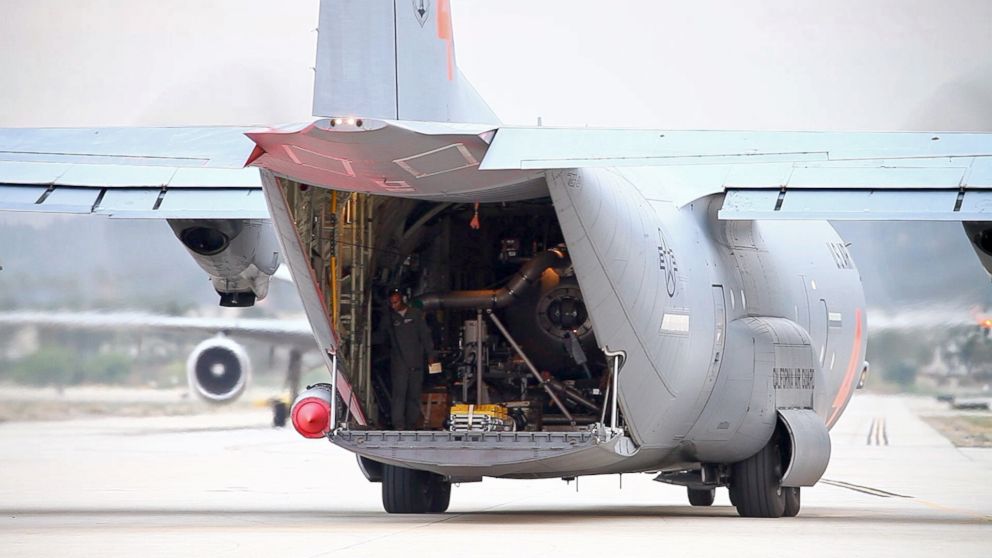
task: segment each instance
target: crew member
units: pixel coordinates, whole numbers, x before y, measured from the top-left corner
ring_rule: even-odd
[[[415,428],[419,425],[421,417],[421,397],[425,375],[425,362],[433,363],[435,358],[432,336],[422,311],[407,305],[399,291],[393,291],[389,297],[390,310],[384,323],[387,333],[386,338],[390,346],[391,396],[391,411],[393,427],[398,430],[406,430]]]

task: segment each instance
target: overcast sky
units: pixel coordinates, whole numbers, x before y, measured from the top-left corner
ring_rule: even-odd
[[[542,115],[546,124],[645,126],[675,128],[844,129],[896,130],[917,129],[992,130],[992,2],[985,0],[797,0],[723,1],[452,0],[458,63],[505,122],[532,123]],[[318,1],[209,0],[88,0],[2,0],[0,27],[0,126],[277,123],[309,119]]]
[[[992,0],[790,0],[726,1],[451,0],[458,59],[461,69],[506,123],[533,124],[540,115],[546,125],[577,125],[712,129],[955,130],[992,131]],[[314,0],[155,0],[0,0],[0,127],[267,124],[310,120],[318,2]],[[964,235],[952,224],[945,226],[954,249],[935,254],[947,267],[960,266],[981,275]],[[162,224],[149,224],[149,234],[170,235]],[[0,213],[0,224],[22,218]],[[875,281],[884,288],[888,276]]]

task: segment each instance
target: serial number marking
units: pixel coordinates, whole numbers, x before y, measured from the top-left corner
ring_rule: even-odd
[[[773,368],[773,384],[775,389],[788,389],[813,390],[815,383],[815,373],[814,369],[808,368],[783,368]]]

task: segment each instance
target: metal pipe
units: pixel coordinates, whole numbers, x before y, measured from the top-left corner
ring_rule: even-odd
[[[376,414],[378,409],[373,405],[373,384],[371,374],[371,359],[370,354],[372,342],[372,333],[371,329],[372,319],[372,298],[366,290],[364,279],[362,290],[366,299],[365,344],[365,356],[364,369],[368,379],[368,388],[366,392],[365,408]],[[363,248],[363,278],[365,277],[372,260],[372,248],[375,240],[374,233],[374,206],[371,197],[365,197],[365,211],[363,219],[363,223],[366,229],[362,244]]]
[[[351,415],[352,405],[355,399],[355,389],[350,389],[349,401],[346,405],[346,415],[344,418],[344,424],[346,425],[349,423]]]
[[[577,404],[584,406],[594,412],[599,412],[601,408],[591,401],[587,399],[574,389],[569,387],[553,377],[547,380],[548,385],[567,399],[572,401]]]
[[[557,415],[546,415],[541,419],[543,424],[550,425],[559,425],[572,424],[585,425],[594,424],[597,419],[597,415],[577,415],[571,420],[563,416]]]
[[[336,350],[331,354],[332,366],[332,379],[331,402],[331,410],[330,431],[335,432],[337,425],[337,404],[338,376],[337,359]]]
[[[488,316],[494,323],[517,353],[523,360],[535,378],[552,399],[556,405],[569,420],[571,425],[576,425],[572,416],[555,393],[547,384],[533,364],[513,338],[491,309],[486,311]]]
[[[330,239],[330,249],[329,280],[332,326],[336,332],[340,332],[340,286],[338,278],[337,261],[337,253],[338,249],[337,245],[338,235],[337,208],[337,191],[331,191],[330,220],[331,224]]]
[[[476,361],[476,404],[479,405],[485,404],[482,398],[483,392],[483,322],[482,309],[477,310]]]
[[[502,308],[508,306],[515,301],[535,283],[539,281],[542,274],[548,268],[567,257],[563,251],[558,249],[551,249],[538,254],[525,264],[521,268],[507,283],[503,288],[495,290],[482,290],[454,291],[443,293],[423,295],[417,299],[424,311],[441,308],[460,309],[489,309]]]
[[[612,392],[613,388],[612,384],[612,380],[607,382],[606,393],[604,394],[603,403],[601,411],[600,424],[605,426],[606,420],[607,404],[612,398]]]
[[[604,348],[604,354],[609,357],[613,358],[613,372],[611,380],[611,429],[617,429],[618,425],[618,376],[621,363],[626,360],[626,355],[624,351],[611,351],[607,348]]]

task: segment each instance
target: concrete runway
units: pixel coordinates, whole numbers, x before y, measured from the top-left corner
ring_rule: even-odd
[[[454,488],[449,514],[420,516],[389,516],[381,511],[379,485],[365,482],[351,456],[321,440],[304,440],[291,431],[270,429],[266,411],[176,417],[120,418],[0,424],[0,556],[403,556],[639,556],[725,555],[730,556],[942,556],[948,558],[992,555],[992,449],[956,449],[914,414],[933,404],[921,399],[858,395],[832,434],[835,452],[824,482],[804,491],[800,517],[776,520],[738,518],[722,489],[713,508],[688,507],[684,489],[653,482],[647,474],[616,477],[581,477],[577,487],[558,480],[528,481],[487,480]]]

